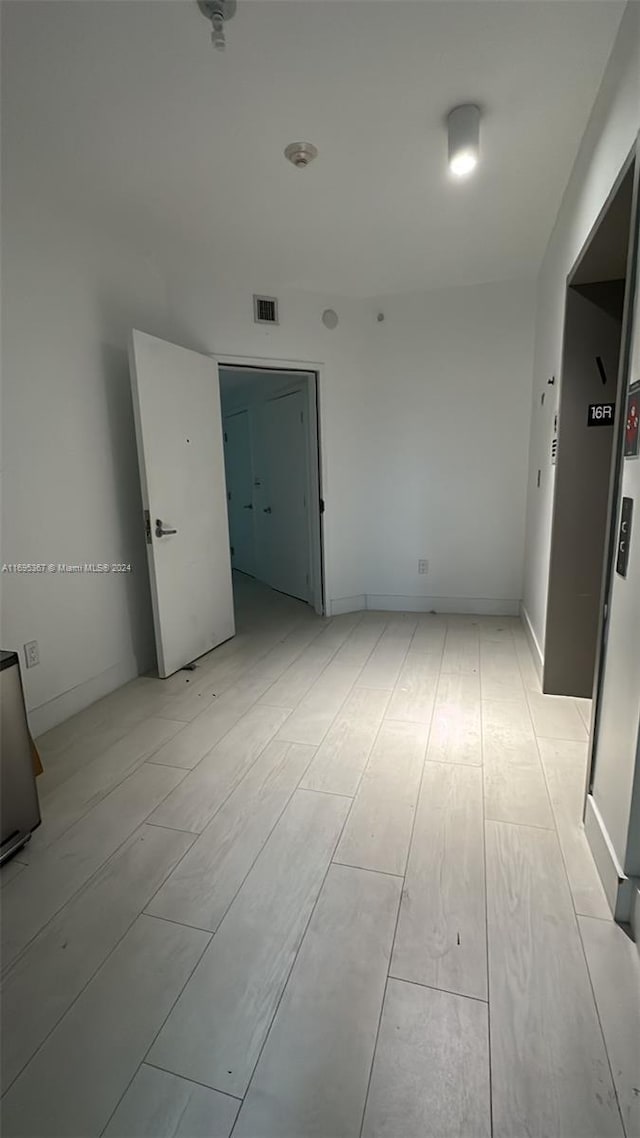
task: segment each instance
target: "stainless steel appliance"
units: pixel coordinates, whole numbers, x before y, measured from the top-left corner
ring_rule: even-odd
[[[0,816],[1,825],[0,846],[0,865],[28,841],[32,832],[40,823],[40,812],[34,772],[32,742],[28,727],[18,657],[15,652],[1,651],[0,656]]]

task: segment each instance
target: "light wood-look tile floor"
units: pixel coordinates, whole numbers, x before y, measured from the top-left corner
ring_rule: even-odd
[[[186,671],[165,681],[143,676],[41,737],[43,827],[2,874],[2,1130],[5,1138],[170,1138],[608,1138],[640,1135],[638,958],[635,947],[611,920],[580,822],[590,705],[542,696],[523,631],[515,618],[365,612],[321,621],[306,607],[245,580],[238,582],[238,636]]]

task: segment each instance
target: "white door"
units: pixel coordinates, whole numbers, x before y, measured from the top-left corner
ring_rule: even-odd
[[[130,370],[143,504],[147,521],[147,548],[159,673],[164,678],[235,634],[219,387],[216,364],[210,358],[134,330],[130,348]]]
[[[306,601],[310,595],[310,580],[308,496],[308,435],[304,417],[306,401],[301,390],[265,402],[264,412],[265,480],[262,509],[263,529],[266,539],[269,583],[273,588]]]
[[[233,567],[248,574],[254,575],[253,480],[253,471],[249,416],[248,411],[241,411],[224,417],[224,445],[231,558]]]

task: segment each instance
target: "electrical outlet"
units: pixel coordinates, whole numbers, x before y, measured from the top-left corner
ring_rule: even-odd
[[[419,559],[418,562],[418,573],[422,575],[427,574],[429,562],[425,559]]]
[[[24,644],[24,651],[26,667],[30,668],[39,664],[39,649],[37,640],[33,640]]]

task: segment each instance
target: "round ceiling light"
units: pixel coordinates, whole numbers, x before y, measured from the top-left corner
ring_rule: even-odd
[[[322,314],[322,322],[327,329],[333,330],[338,326],[339,320],[338,316],[335,310],[328,308]]]
[[[464,104],[455,108],[449,113],[447,121],[448,131],[448,156],[449,168],[452,174],[459,178],[465,177],[475,169],[479,160],[479,145],[480,111],[477,105],[471,104]]]
[[[312,143],[306,142],[295,142],[288,145],[284,152],[286,158],[295,166],[300,169],[305,168],[318,154],[318,150]]]

